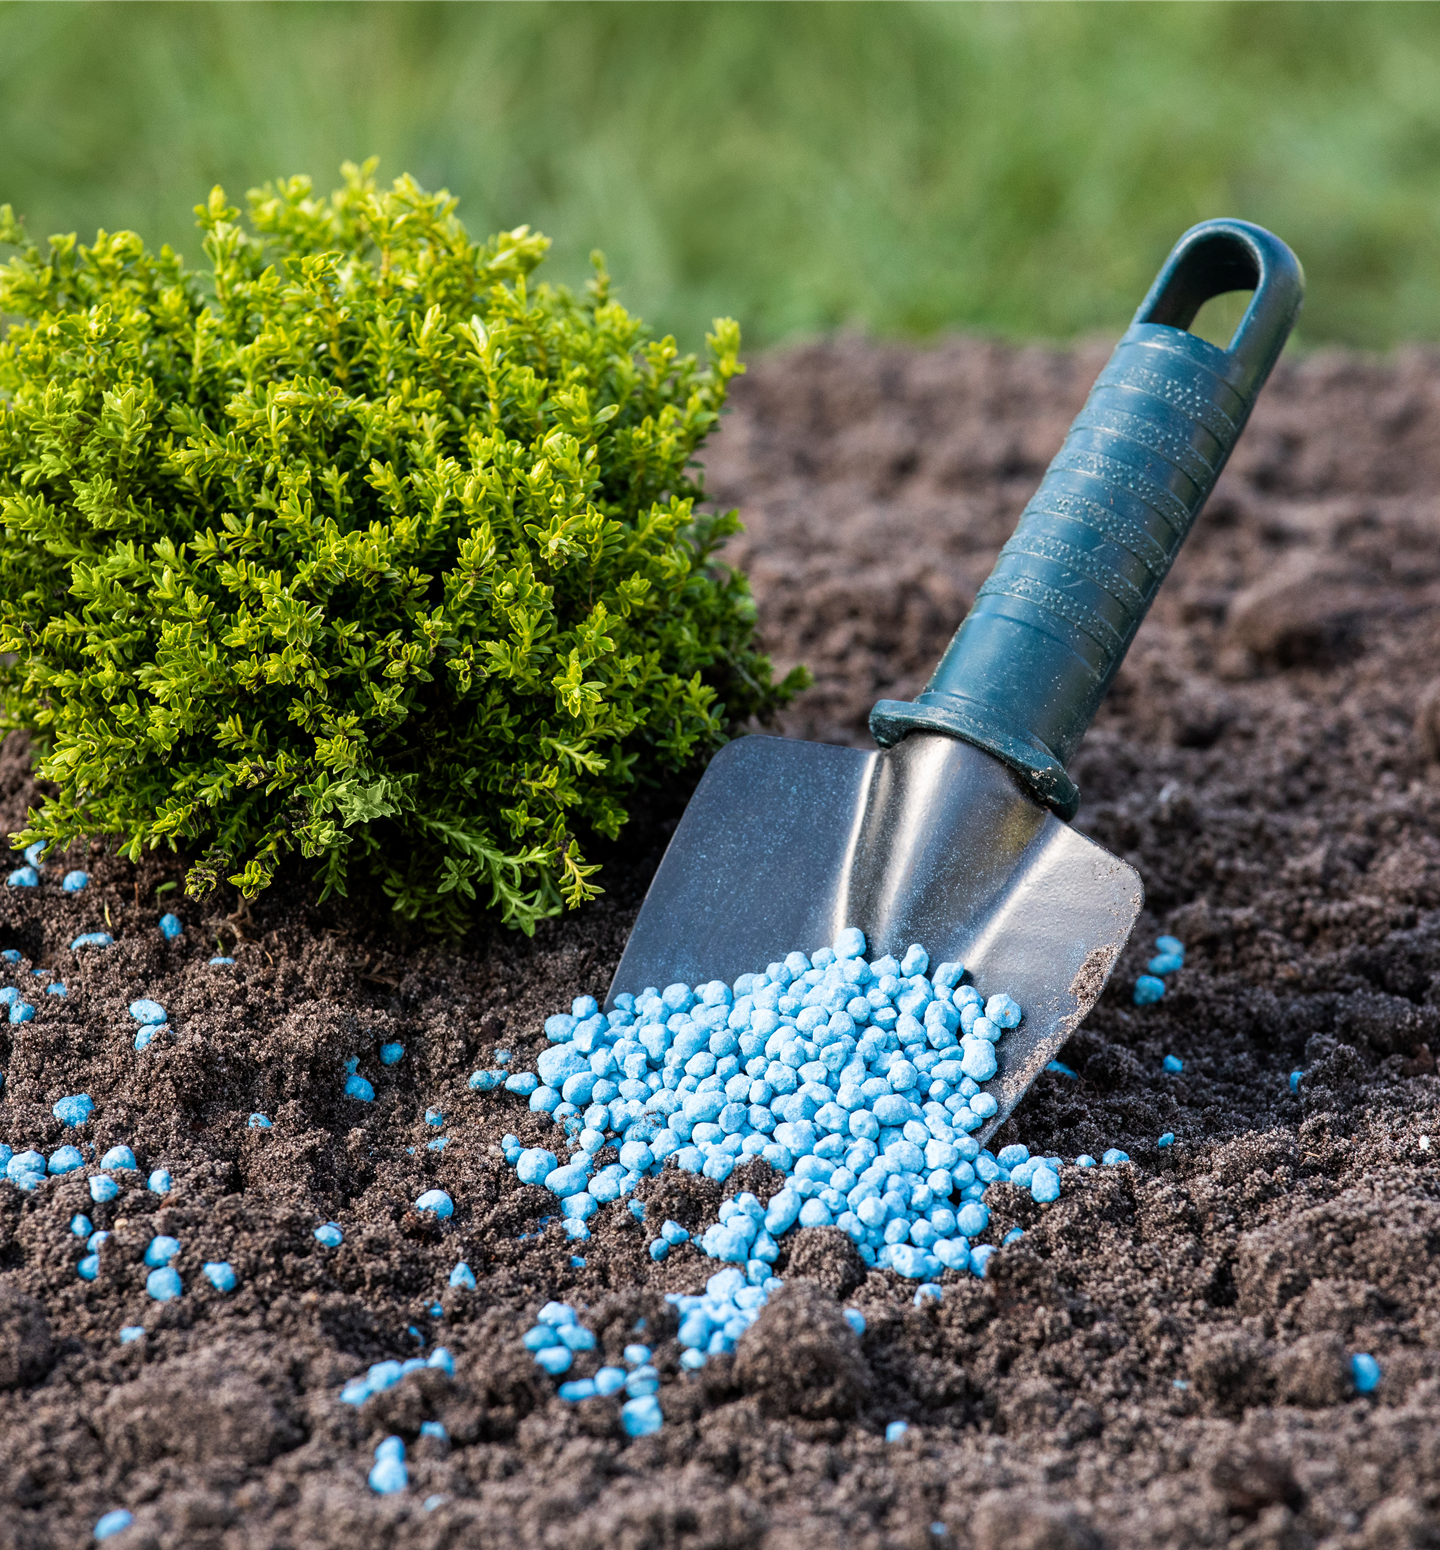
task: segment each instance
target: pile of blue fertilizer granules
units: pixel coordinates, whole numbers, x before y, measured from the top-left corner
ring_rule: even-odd
[[[557,1122],[555,1149],[504,1138],[504,1155],[523,1183],[541,1185],[554,1195],[571,1239],[588,1239],[590,1221],[666,1165],[724,1184],[741,1160],[758,1156],[787,1181],[765,1204],[746,1191],[727,1201],[696,1241],[706,1256],[742,1267],[751,1285],[764,1285],[784,1234],[796,1227],[835,1226],[851,1239],[865,1263],[925,1282],[949,1270],[982,1274],[992,1245],[975,1245],[990,1223],[984,1192],[997,1181],[1023,1184],[1041,1204],[1060,1196],[1062,1158],[1033,1158],[1018,1144],[991,1155],[971,1136],[998,1108],[985,1086],[998,1070],[995,1047],[1024,1011],[1001,986],[982,994],[957,961],[931,965],[922,945],[867,961],[865,935],[852,927],[809,956],[798,951],[732,983],[676,984],[620,994],[608,1015],[586,994],[544,1024],[549,1041],[533,1073],[511,1072],[502,1085]],[[650,1242],[651,1257],[661,1260],[690,1234],[666,1221]],[[499,1085],[499,1072],[477,1072],[471,1085],[485,1091]],[[595,1157],[609,1146],[619,1148],[617,1161],[597,1167]]]

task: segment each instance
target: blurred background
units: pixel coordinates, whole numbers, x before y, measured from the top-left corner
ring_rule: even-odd
[[[583,281],[591,248],[604,249],[625,302],[691,349],[714,314],[738,316],[749,348],[841,327],[917,338],[957,329],[1053,339],[1122,327],[1178,233],[1200,218],[1231,213],[1266,223],[1299,251],[1311,282],[1299,340],[1376,348],[1440,334],[1440,7],[1403,4],[363,4],[0,4],[0,202],[11,202],[34,234],[129,227],[201,261],[190,209],[218,181],[234,199],[266,178],[303,171],[328,190],[342,160],[378,155],[382,180],[404,171],[459,196],[466,226],[481,233],[526,222],[554,238],[551,278]]]

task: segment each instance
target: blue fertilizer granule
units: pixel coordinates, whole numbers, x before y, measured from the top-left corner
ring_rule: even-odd
[[[347,1076],[344,1088],[345,1096],[368,1103],[373,1101],[375,1095],[373,1085],[365,1078],[353,1072]]]
[[[96,1522],[93,1532],[94,1539],[98,1542],[109,1538],[124,1531],[134,1522],[134,1515],[126,1509],[115,1509],[106,1513]]]
[[[153,1268],[168,1265],[181,1251],[181,1245],[178,1239],[168,1235],[158,1235],[153,1237],[144,1254],[144,1263]]]
[[[343,1231],[338,1223],[332,1221],[323,1224],[315,1229],[313,1233],[315,1240],[325,1247],[330,1248],[338,1247],[343,1241]]]
[[[89,1180],[89,1190],[92,1200],[98,1204],[108,1203],[117,1197],[119,1190],[118,1184],[112,1179],[104,1175],[94,1175]]]
[[[1111,1166],[1119,1165],[1130,1161],[1128,1154],[1119,1148],[1111,1148],[1104,1152],[1101,1160],[1104,1165]]]
[[[252,1112],[249,1117],[247,1123],[247,1128],[254,1129],[272,1129],[272,1123],[268,1116],[259,1112]]]
[[[167,940],[175,940],[183,935],[184,925],[174,913],[166,913],[160,917],[158,925],[161,935]]]
[[[215,955],[208,962],[209,966],[232,966],[236,963],[234,957],[223,955]]]
[[[35,1016],[35,1009],[33,1005],[19,1000],[10,1003],[8,1020],[12,1024],[22,1024],[33,1020]]]
[[[215,1289],[222,1294],[227,1294],[233,1291],[237,1284],[237,1276],[229,1262],[206,1262],[202,1268],[202,1273]]]
[[[449,1285],[453,1288],[458,1288],[468,1290],[475,1290],[477,1286],[476,1277],[468,1264],[464,1262],[458,1262],[449,1274]]]
[[[107,1150],[101,1159],[99,1166],[107,1171],[137,1171],[137,1164],[133,1149],[124,1145],[116,1145]]]
[[[24,848],[23,855],[27,864],[37,868],[42,868],[42,859],[48,846],[48,842],[41,840],[32,843]]]
[[[169,1193],[172,1187],[172,1178],[170,1173],[167,1169],[162,1168],[152,1171],[147,1181],[147,1187],[151,1192],[162,1195]]]
[[[1361,1353],[1352,1355],[1350,1365],[1355,1388],[1359,1394],[1370,1394],[1379,1384],[1382,1377],[1380,1363],[1370,1354]]]
[[[24,866],[11,871],[7,878],[7,884],[12,887],[27,887],[32,888],[38,886],[39,878],[38,871],[32,866]]]
[[[1174,1132],[1167,1132],[1158,1137],[1157,1142],[1157,1147],[1161,1149],[1166,1149],[1173,1145],[1176,1138]]]
[[[82,1280],[93,1281],[97,1278],[100,1266],[99,1255],[94,1253],[85,1255],[77,1264],[77,1273]]]
[[[1184,1061],[1173,1055],[1166,1055],[1163,1061],[1163,1068],[1167,1073],[1178,1074],[1184,1070]]]
[[[424,1117],[426,1125],[436,1128],[442,1128],[445,1122],[444,1112],[437,1108],[428,1108]]]
[[[388,1067],[398,1063],[403,1056],[405,1051],[404,1044],[397,1042],[392,1042],[381,1045],[380,1056],[382,1064]]]
[[[46,994],[59,997],[66,997],[68,993],[65,985],[62,982],[54,981],[46,985]]]
[[[1304,1074],[1303,1069],[1295,1069],[1290,1073],[1289,1080],[1289,1087],[1292,1092],[1297,1091]]]
[[[72,1145],[59,1147],[48,1159],[47,1168],[50,1175],[60,1175],[72,1172],[84,1166],[84,1159],[79,1149]]]
[[[450,1217],[454,1211],[453,1201],[448,1193],[439,1189],[431,1189],[421,1194],[415,1202],[415,1209],[420,1213],[429,1212],[442,1219]]]
[[[1051,1060],[1045,1067],[1046,1071],[1065,1076],[1074,1080],[1078,1080],[1078,1073],[1069,1066],[1057,1060]]]
[[[146,1332],[143,1326],[133,1325],[122,1326],[118,1333],[119,1342],[123,1345],[133,1344],[143,1338]]]
[[[368,1476],[368,1482],[372,1490],[380,1494],[390,1494],[404,1490],[408,1485],[408,1474],[405,1463],[405,1449],[403,1441],[397,1436],[386,1437],[376,1448],[374,1454],[375,1462]]]
[[[78,1213],[72,1217],[70,1224],[70,1231],[73,1236],[84,1239],[89,1237],[94,1230],[93,1224],[88,1216]]]
[[[843,1315],[846,1321],[857,1336],[863,1336],[866,1330],[866,1321],[862,1312],[855,1308],[846,1308]]]
[[[448,1443],[448,1433],[443,1423],[435,1421],[421,1422],[420,1431],[420,1437],[433,1439],[443,1443]]]
[[[1185,957],[1185,948],[1183,943],[1177,938],[1172,935],[1162,935],[1155,938],[1154,945],[1159,954],[1180,958],[1182,965]]]
[[[164,1302],[176,1299],[182,1294],[182,1285],[180,1275],[169,1265],[151,1271],[146,1280],[146,1291],[151,1298],[157,1301]]]
[[[94,1103],[88,1094],[83,1093],[63,1097],[54,1104],[52,1111],[53,1117],[68,1127],[77,1127],[88,1121],[94,1109]]]
[[[896,1443],[902,1440],[909,1431],[909,1424],[901,1419],[887,1424],[885,1432],[885,1442],[890,1443]]]
[[[66,873],[62,881],[62,889],[67,892],[80,892],[87,886],[89,880],[88,875],[85,871],[77,869]]]
[[[71,943],[71,950],[76,951],[83,947],[108,947],[113,945],[113,937],[107,932],[94,931],[78,935]]]
[[[621,1408],[620,1415],[622,1426],[628,1437],[637,1438],[652,1435],[660,1431],[663,1425],[663,1415],[658,1401],[652,1394],[628,1400]]]
[[[1133,994],[1134,1004],[1138,1006],[1149,1005],[1159,1001],[1165,994],[1165,985],[1163,980],[1154,975],[1144,974],[1137,979]]]
[[[129,1008],[130,1015],[135,1021],[143,1025],[159,1025],[167,1022],[167,1013],[163,1006],[148,997],[132,1001]]]

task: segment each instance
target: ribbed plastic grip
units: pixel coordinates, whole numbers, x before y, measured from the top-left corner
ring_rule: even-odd
[[[869,720],[879,744],[890,746],[912,731],[941,732],[984,747],[1016,771],[1038,799],[1067,820],[1078,810],[1079,792],[1065,770],[1191,526],[1210,493],[1291,330],[1303,296],[1303,273],[1293,253],[1273,235],[1244,221],[1216,220],[1195,227],[1180,240],[1114,353],[928,685],[916,702],[879,701]],[[1253,289],[1254,295],[1227,350],[1184,331],[1205,301],[1224,292]]]

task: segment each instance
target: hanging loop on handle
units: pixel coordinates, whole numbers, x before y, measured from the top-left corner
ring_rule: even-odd
[[[979,745],[1011,767],[1039,800],[1068,821],[1078,809],[1079,793],[1066,770],[1156,593],[1244,427],[1256,398],[1286,342],[1303,298],[1303,271],[1288,246],[1260,227],[1236,220],[1214,220],[1194,227],[1177,243],[1101,376],[926,688],[915,702],[879,701],[870,717],[871,732],[884,747],[915,731],[942,733]],[[1254,294],[1227,349],[1183,331],[1210,297],[1252,287]]]

